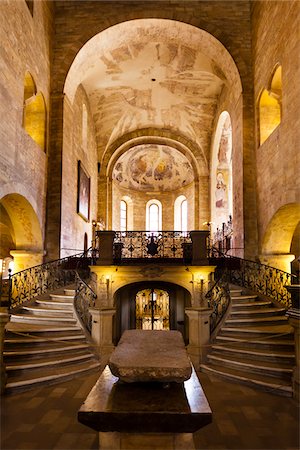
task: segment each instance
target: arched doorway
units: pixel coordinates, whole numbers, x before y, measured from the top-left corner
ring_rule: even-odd
[[[140,290],[136,295],[135,301],[136,307],[136,329],[149,330],[170,330],[170,304],[169,294],[167,290],[152,288]]]
[[[172,283],[157,281],[144,281],[125,286],[117,291],[115,295],[116,312],[115,331],[115,343],[118,342],[123,332],[128,329],[136,329],[177,330],[181,332],[185,341],[187,341],[188,331],[185,316],[185,308],[191,305],[191,297],[189,292],[181,286]]]

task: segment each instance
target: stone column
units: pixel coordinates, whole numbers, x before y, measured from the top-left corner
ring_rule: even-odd
[[[99,231],[98,230],[97,235],[99,239],[99,258],[97,264],[100,265],[108,265],[113,264],[113,243],[115,235],[115,231]]]
[[[193,252],[192,264],[195,265],[200,264],[206,261],[207,259],[207,239],[209,235],[209,231],[207,230],[203,230],[199,231],[191,231],[190,234],[192,242]]]
[[[110,355],[114,349],[113,339],[114,331],[114,317],[116,312],[115,308],[103,308],[101,309],[91,308],[90,311],[92,315],[92,329],[91,333],[93,341],[97,344],[99,354],[101,358],[102,363],[106,364]]]
[[[42,264],[43,262],[43,252],[36,252],[28,250],[22,249],[18,250],[14,250],[10,251],[11,256],[14,258],[14,271],[12,272],[16,273],[31,267]]]
[[[300,285],[290,285],[285,287],[291,295],[292,307],[287,311],[287,315],[289,319],[289,323],[294,329],[295,350],[296,358],[296,366],[293,372],[293,395],[299,402],[300,396]]]
[[[189,343],[187,347],[187,350],[194,367],[198,370],[201,364],[205,362],[209,346],[210,340],[210,316],[212,312],[212,308],[202,307],[195,307],[193,308],[186,308],[185,312],[189,320],[188,324],[189,334]]]
[[[10,316],[8,313],[8,308],[6,307],[0,306],[0,357],[1,361],[0,374],[0,381],[1,395],[4,391],[5,387],[7,378],[4,361],[3,360],[4,341],[5,333],[5,327],[8,322],[9,322]]]
[[[261,263],[278,269],[283,271],[286,272],[290,273],[291,269],[291,262],[294,260],[295,256],[291,254],[263,254],[258,256]]]

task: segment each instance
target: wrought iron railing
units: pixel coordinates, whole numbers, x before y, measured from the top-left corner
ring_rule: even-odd
[[[76,285],[75,292],[74,304],[77,315],[83,327],[90,333],[92,329],[92,316],[90,312],[90,307],[95,307],[95,303],[97,296],[95,292],[91,288],[81,277],[77,270],[75,276],[75,281]]]
[[[223,222],[221,229],[217,228],[215,232],[213,234],[212,242],[212,246],[216,247],[219,251],[224,252],[224,253],[229,251],[232,247],[232,241],[233,231],[232,222],[232,218],[230,215],[227,223]]]
[[[115,260],[130,259],[159,259],[159,258],[176,260],[177,259],[188,259],[192,257],[192,243],[189,232],[173,231],[160,231],[156,232],[138,231],[132,231],[122,232],[118,231],[115,233],[114,246],[114,256]]]
[[[81,258],[82,254],[77,254],[75,255],[49,262],[26,269],[10,276],[9,299],[10,307],[15,308],[27,301],[35,297],[64,286],[74,283],[75,277],[75,270],[80,259],[81,264],[86,264],[85,258]]]
[[[247,288],[272,299],[281,304],[283,307],[288,308],[291,306],[291,296],[287,289],[283,286],[292,284],[292,280],[295,275],[279,270],[279,269],[256,262],[235,257],[226,257],[227,265],[233,267],[228,271],[230,283]]]
[[[220,322],[224,316],[228,308],[230,301],[230,293],[228,281],[228,276],[226,268],[225,270],[212,287],[207,293],[205,297],[207,299],[209,307],[213,309],[210,318],[210,333],[212,333]]]

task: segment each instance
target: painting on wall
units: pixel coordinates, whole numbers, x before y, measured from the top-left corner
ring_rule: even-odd
[[[90,180],[80,161],[78,161],[78,180],[77,203],[77,212],[85,221],[89,221],[90,207]]]

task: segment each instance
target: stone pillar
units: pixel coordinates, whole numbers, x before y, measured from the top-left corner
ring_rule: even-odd
[[[113,243],[115,235],[115,231],[99,231],[97,232],[96,232],[99,239],[99,258],[97,262],[98,265],[108,265],[113,264]]]
[[[203,230],[199,231],[191,231],[190,234],[192,242],[193,252],[192,264],[196,265],[199,264],[203,263],[207,258],[207,239],[209,235],[209,231],[207,230]]]
[[[293,395],[299,402],[300,396],[300,285],[290,285],[285,287],[291,295],[292,307],[287,311],[287,315],[289,319],[289,323],[294,329],[295,350],[296,358],[296,365],[293,371]]]
[[[101,358],[102,363],[106,364],[110,355],[114,349],[113,339],[114,331],[114,317],[116,312],[115,308],[103,308],[101,309],[91,308],[90,311],[92,315],[92,329],[91,333],[93,341],[97,344],[99,354]]]
[[[10,314],[9,316],[7,307],[4,307],[0,306],[0,357],[1,361],[0,374],[0,382],[1,394],[3,393],[5,388],[7,376],[6,374],[5,365],[3,359],[4,342],[5,332],[5,327],[8,322],[9,322]]]
[[[24,249],[20,250],[14,250],[10,251],[11,256],[14,258],[14,268],[13,273],[16,273],[31,267],[42,264],[43,262],[43,252],[36,252],[28,250],[22,250]]]
[[[258,256],[261,263],[278,269],[289,273],[291,272],[291,265],[290,263],[294,260],[295,256],[291,254],[263,254]]]
[[[212,312],[212,308],[202,307],[195,307],[193,308],[186,308],[185,312],[189,320],[188,324],[189,336],[189,343],[187,347],[187,350],[193,365],[198,370],[201,364],[205,362],[209,346],[210,340],[210,316]]]

